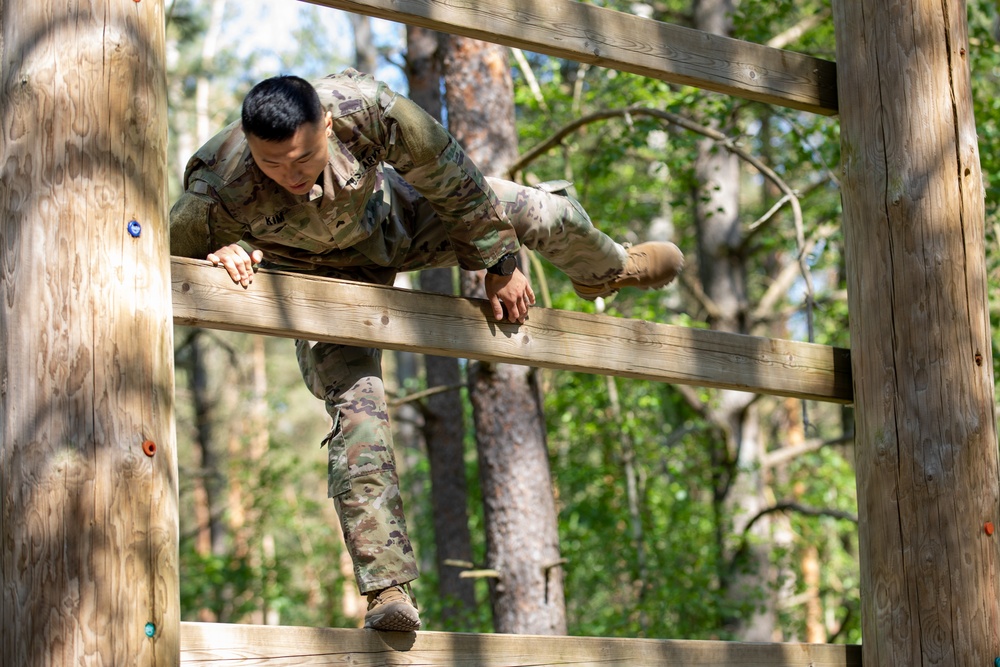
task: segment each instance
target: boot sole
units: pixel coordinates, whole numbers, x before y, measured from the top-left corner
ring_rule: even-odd
[[[581,298],[592,301],[600,297],[607,297],[616,293],[621,289],[625,287],[634,287],[645,290],[658,289],[664,287],[675,280],[677,273],[666,279],[652,283],[642,285],[626,280],[621,284],[615,287],[595,286],[588,286],[573,284],[574,289],[577,295]]]
[[[420,629],[421,622],[415,609],[408,605],[398,604],[400,605],[388,605],[388,609],[372,616],[366,616],[364,627],[381,631],[412,632]]]

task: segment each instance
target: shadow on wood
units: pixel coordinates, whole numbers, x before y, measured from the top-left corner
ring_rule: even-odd
[[[460,298],[268,270],[259,271],[248,290],[232,283],[224,269],[212,267],[208,262],[174,257],[172,263],[174,321],[180,324],[263,334],[575,371],[845,403],[853,399],[848,349],[559,310],[533,308],[525,325],[495,322],[485,301]]]
[[[385,633],[372,630],[190,623],[181,623],[181,665],[188,667],[220,665],[302,666],[335,665],[406,665],[466,667],[543,667],[548,665],[566,667],[712,666],[744,667],[861,667],[861,646],[843,645],[637,639],[427,632],[409,633]]]

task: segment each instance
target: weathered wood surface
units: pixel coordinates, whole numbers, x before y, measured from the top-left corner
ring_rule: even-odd
[[[699,667],[723,665],[733,667],[861,667],[860,646],[812,644],[777,644],[728,642],[426,632],[408,633],[382,633],[371,630],[181,623],[181,665],[191,667],[253,664],[263,667],[294,667],[349,664],[360,667],[411,665],[453,667]]]
[[[841,84],[842,185],[855,394],[864,661],[868,666],[992,664],[1000,653],[1000,535],[989,535],[985,523],[1000,525],[1000,492],[991,344],[986,287],[983,186],[970,88],[964,1],[836,0],[834,10]]]
[[[166,214],[167,148],[164,13],[160,0],[95,0],[86,4],[62,0],[0,3],[0,418],[0,665],[23,667],[58,665],[175,665],[179,659],[178,523],[173,414],[173,355]],[[126,226],[134,218],[142,227],[135,239]],[[155,455],[145,456],[142,443],[155,441]],[[146,623],[154,623],[153,638],[145,636]]]
[[[694,30],[570,0],[384,0],[306,0],[311,3],[424,27],[633,73],[762,102],[829,115],[837,113],[836,64],[825,60]]]
[[[850,355],[847,350],[805,343],[739,335],[590,314],[535,308],[523,326],[494,322],[487,302],[264,270],[259,272],[247,291],[233,284],[224,269],[211,267],[207,262],[174,257],[172,262],[175,323],[425,353],[677,383],[745,390],[837,402],[851,401]]]

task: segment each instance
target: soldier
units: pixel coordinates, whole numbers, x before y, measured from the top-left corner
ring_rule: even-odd
[[[193,156],[185,169],[183,194],[171,209],[171,252],[175,255],[206,259],[225,268],[234,282],[248,288],[256,264],[319,275],[389,285],[399,271],[458,265],[467,270],[486,269],[485,287],[495,318],[523,323],[535,298],[529,283],[517,267],[516,256],[521,245],[534,249],[569,276],[577,293],[586,300],[609,295],[624,287],[656,288],[671,282],[683,265],[683,256],[674,244],[647,242],[626,249],[595,228],[580,205],[570,197],[484,176],[445,129],[418,106],[369,76],[350,70],[311,83],[294,76],[273,77],[256,85],[244,100],[241,118],[223,129]],[[323,443],[328,447],[328,491],[338,511],[360,591],[369,598],[365,626],[380,630],[415,631],[421,626],[408,584],[419,575],[400,500],[378,350],[297,340],[297,356],[306,384],[325,403],[334,425]]]

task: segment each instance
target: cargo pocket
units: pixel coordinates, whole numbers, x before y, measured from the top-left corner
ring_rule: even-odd
[[[347,459],[346,442],[339,424],[339,418],[335,418],[335,422],[331,431],[323,441],[321,446],[326,445],[328,452],[328,497],[334,498],[343,494],[350,490],[350,479]]]

